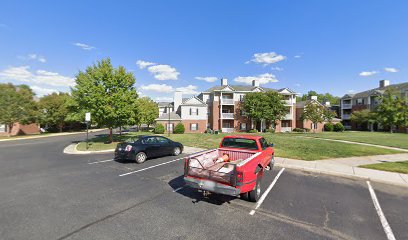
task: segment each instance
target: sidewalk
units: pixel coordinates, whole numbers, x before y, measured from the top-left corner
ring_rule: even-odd
[[[42,134],[36,135],[27,135],[20,137],[14,137],[10,138],[0,139],[0,142],[7,141],[25,140],[43,138],[60,136],[71,135],[77,134],[86,133],[86,131],[82,131],[80,132],[69,132],[57,133],[53,133],[41,135]],[[102,128],[104,129],[93,129],[89,130],[89,133],[101,131],[106,130],[106,128]]]
[[[355,177],[359,178],[405,186],[408,187],[408,174],[404,174],[368,169],[357,167],[366,164],[370,164],[408,160],[408,153],[402,153],[404,154],[382,155],[359,157],[342,158],[312,161],[308,161],[284,158],[276,157],[275,162],[277,166],[321,173],[342,176]]]

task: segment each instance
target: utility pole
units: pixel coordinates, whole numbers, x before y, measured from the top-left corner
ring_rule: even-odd
[[[170,115],[170,111],[171,103],[169,103],[168,108],[168,123],[167,127],[168,137],[170,137],[170,126],[171,122],[170,119],[171,121]]]

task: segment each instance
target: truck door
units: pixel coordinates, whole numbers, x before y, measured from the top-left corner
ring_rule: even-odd
[[[262,165],[264,167],[268,164],[272,157],[272,152],[267,141],[263,138],[260,139],[260,144],[262,148],[262,153],[260,157],[261,157]]]

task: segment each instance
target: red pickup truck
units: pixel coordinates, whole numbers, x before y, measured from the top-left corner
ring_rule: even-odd
[[[218,149],[214,149],[192,155],[185,159],[184,172],[184,179],[187,186],[205,191],[234,196],[242,195],[240,196],[251,201],[255,202],[261,197],[261,181],[265,169],[272,169],[274,162],[274,153],[273,144],[268,144],[266,140],[261,136],[245,135],[235,135],[224,137]]]

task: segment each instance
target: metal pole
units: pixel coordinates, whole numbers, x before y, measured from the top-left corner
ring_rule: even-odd
[[[86,149],[88,149],[89,148],[88,143],[88,122],[86,122],[87,135],[86,142]]]
[[[170,104],[168,107],[168,117],[169,115],[168,120],[168,124],[167,129],[168,133],[168,137],[170,137]]]

